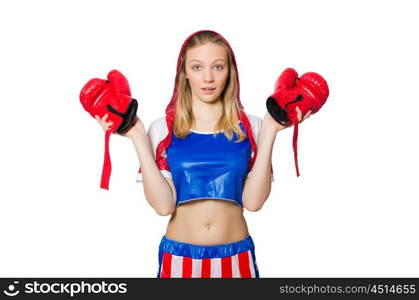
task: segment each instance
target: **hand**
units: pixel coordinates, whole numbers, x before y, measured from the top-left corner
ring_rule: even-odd
[[[135,116],[135,118],[133,122],[134,124],[130,129],[123,134],[120,134],[116,132],[113,133],[122,136],[127,137],[131,139],[134,137],[138,129],[138,128],[142,126],[142,121],[137,117],[139,116]],[[97,115],[95,115],[95,117],[96,121],[100,124],[105,132],[112,129],[113,121],[107,122],[106,121],[108,117],[108,116],[107,112],[102,118],[102,119]]]
[[[296,106],[297,116],[297,117],[299,121],[299,123],[301,123],[310,116],[312,111],[310,109],[302,119],[302,113],[298,106]]]
[[[108,118],[108,114],[106,113],[102,118],[102,119],[97,115],[95,115],[95,117],[96,121],[100,124],[105,132],[111,129],[112,128],[110,128],[113,123],[112,121],[108,122],[106,122],[107,118]]]
[[[263,121],[267,123],[268,123],[269,128],[272,128],[277,132],[286,128],[293,126],[293,123],[291,123],[287,125],[282,125],[275,121],[269,113],[268,111],[265,116]],[[296,106],[297,116],[299,123],[301,123],[311,115],[311,110],[307,112],[305,116],[303,117],[302,118],[302,113],[298,106]]]

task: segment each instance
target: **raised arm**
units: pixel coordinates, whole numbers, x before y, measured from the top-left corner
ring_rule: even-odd
[[[134,145],[141,166],[142,174],[142,179],[144,187],[144,191],[146,198],[149,203],[159,215],[165,216],[170,214],[175,210],[176,196],[175,188],[171,178],[164,177],[160,171],[155,161],[153,151],[148,134],[147,134],[141,119],[136,117],[134,126],[121,136],[130,138]],[[105,131],[109,130],[113,122],[105,122],[108,116],[106,113],[101,120],[97,115],[95,118]]]
[[[293,125],[284,126],[278,123],[271,117],[269,113],[266,113],[258,134],[257,148],[258,150],[257,156],[251,172],[247,178],[244,185],[242,197],[243,205],[248,211],[259,211],[269,196],[271,189],[271,182],[272,151],[277,132]],[[297,116],[300,123],[310,116],[311,112],[310,110],[303,118],[301,111],[297,106],[296,108],[297,112]]]
[[[138,125],[134,126],[134,132],[132,135],[131,139],[133,143],[140,163],[145,196],[149,203],[159,215],[165,216],[173,213],[175,209],[176,197],[175,187],[174,186],[171,178],[164,177],[156,164],[152,146],[149,138],[142,123]]]
[[[256,159],[251,172],[247,178],[244,185],[242,197],[243,207],[250,211],[256,211],[260,210],[270,194],[271,186],[271,178],[272,152],[273,146],[276,136],[276,131],[263,121],[258,135],[257,148],[258,150]]]

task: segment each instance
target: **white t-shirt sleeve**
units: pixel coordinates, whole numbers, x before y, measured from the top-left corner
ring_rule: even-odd
[[[154,159],[156,159],[156,151],[159,144],[167,135],[168,133],[165,117],[161,117],[151,123],[147,131],[147,134],[150,141],[152,147],[153,155]],[[166,170],[160,170],[163,176],[168,178],[172,178],[171,172]],[[142,173],[138,172],[136,180],[136,182],[142,183],[143,182]],[[165,152],[164,150],[163,155],[166,156]]]
[[[258,144],[259,133],[261,128],[262,123],[262,119],[256,116],[250,115],[248,114],[247,116],[251,125],[253,136],[255,143]],[[274,180],[274,176],[272,166],[271,164],[271,182],[275,181]],[[252,173],[252,171],[250,171],[247,176],[251,175]],[[253,156],[253,152],[252,150],[252,154]]]

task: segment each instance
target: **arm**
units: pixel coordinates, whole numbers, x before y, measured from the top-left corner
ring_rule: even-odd
[[[255,162],[252,169],[252,174],[248,176],[245,182],[242,198],[243,206],[250,211],[256,211],[260,210],[270,194],[271,186],[272,149],[274,144],[277,132],[291,126],[291,125],[284,126],[278,123],[271,117],[269,113],[266,113],[263,121],[261,127],[257,144],[258,152]],[[310,116],[311,112],[310,110],[303,118],[300,110],[297,105],[296,109],[297,111],[297,116],[300,123]]]
[[[150,141],[142,123],[138,122],[133,128],[134,131],[131,137],[133,143],[141,166],[145,196],[148,202],[160,216],[165,216],[174,212],[175,208],[176,198],[175,190],[172,179],[163,177],[155,161]]]
[[[245,182],[242,196],[243,206],[250,211],[256,211],[260,210],[270,194],[271,188],[271,175],[272,153],[273,145],[275,141],[277,131],[267,123],[266,118],[262,122],[257,145],[258,153],[252,169],[252,174],[248,176]]]

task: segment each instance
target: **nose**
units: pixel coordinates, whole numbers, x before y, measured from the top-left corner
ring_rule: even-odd
[[[212,70],[205,69],[207,70],[204,73],[204,81],[209,83],[214,81],[214,77],[212,71]]]

